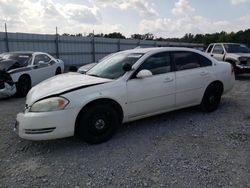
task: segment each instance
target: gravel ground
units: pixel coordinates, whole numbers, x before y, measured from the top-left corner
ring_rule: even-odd
[[[250,81],[250,77],[244,76],[237,81],[233,90],[222,98],[221,106],[216,112],[205,114],[193,108],[172,112],[138,121],[124,125],[110,141],[99,145],[88,145],[75,138],[70,138],[53,141],[35,142],[23,140],[13,133],[10,127],[14,122],[17,113],[23,109],[25,99],[12,98],[0,101],[0,187],[127,187],[250,187]]]

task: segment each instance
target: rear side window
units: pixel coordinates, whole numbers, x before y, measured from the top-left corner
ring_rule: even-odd
[[[176,70],[179,71],[184,70],[197,68],[201,67],[210,66],[212,65],[212,62],[207,58],[197,53],[184,51],[179,51],[177,52],[173,52],[173,56],[175,64]]]
[[[212,61],[211,60],[207,58],[202,55],[198,54],[196,54],[199,59],[200,65],[202,67],[208,66],[212,66]]]
[[[181,52],[174,52],[173,55],[176,68],[177,71],[183,70],[196,68],[200,67],[200,64],[196,55],[194,54],[196,53],[188,52],[183,52],[179,51]]]
[[[144,61],[142,65],[141,65],[137,71],[138,73],[141,70],[145,69],[151,71],[153,75],[155,75],[167,73],[171,71],[171,61],[170,54],[167,52],[164,52],[160,53],[153,55]]]
[[[208,48],[207,53],[210,53],[212,51],[213,45],[210,45]]]

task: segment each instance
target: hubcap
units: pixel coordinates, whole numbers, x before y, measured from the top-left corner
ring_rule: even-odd
[[[215,96],[213,95],[209,97],[209,100],[210,104],[214,104],[215,102]]]
[[[105,121],[102,119],[98,119],[95,123],[95,128],[99,130],[102,130],[105,126]]]

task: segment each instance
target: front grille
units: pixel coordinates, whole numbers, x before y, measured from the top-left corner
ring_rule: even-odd
[[[25,134],[43,134],[50,133],[54,131],[56,127],[52,127],[50,128],[36,129],[25,129]]]
[[[245,56],[244,61],[242,61],[243,59],[240,61],[240,64],[243,65],[250,65],[250,58],[248,57],[247,59]]]
[[[247,64],[247,61],[241,61],[240,64],[245,65]]]

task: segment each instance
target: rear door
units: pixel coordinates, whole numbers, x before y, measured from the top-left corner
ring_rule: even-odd
[[[211,82],[212,78],[212,62],[205,57],[197,53],[189,51],[176,51],[172,53],[172,57],[174,61],[175,65],[176,75],[176,107],[178,108],[195,105],[200,103],[201,99],[202,99],[205,88]]]
[[[151,56],[143,62],[141,66],[137,69],[130,79],[127,82],[128,104],[128,114],[129,118],[133,118],[139,116],[165,111],[169,109],[173,109],[175,106],[175,74],[176,73],[172,72],[171,60],[169,52],[162,52]],[[153,75],[150,77],[140,79],[136,77],[137,73],[141,70],[147,70],[151,71]]]

